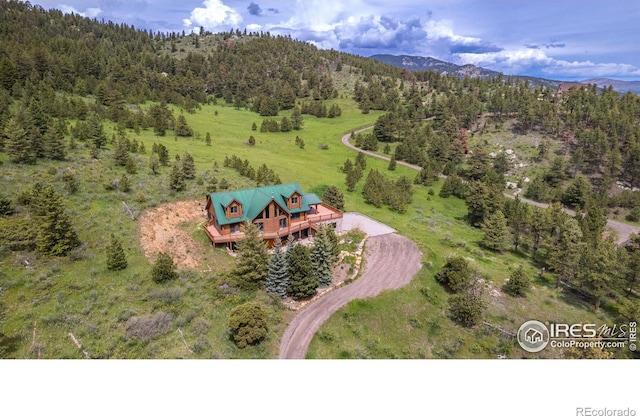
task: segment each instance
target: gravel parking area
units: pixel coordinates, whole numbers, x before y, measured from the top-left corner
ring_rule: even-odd
[[[353,212],[345,212],[343,218],[336,221],[331,221],[336,223],[336,233],[340,234],[345,233],[354,228],[358,228],[364,232],[370,237],[388,234],[396,232],[396,230],[365,215]]]

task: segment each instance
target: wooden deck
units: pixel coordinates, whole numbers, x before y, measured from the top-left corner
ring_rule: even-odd
[[[282,228],[277,231],[263,234],[264,240],[272,240],[278,237],[283,238],[291,234],[310,229],[316,231],[318,228],[317,223],[342,218],[343,213],[329,206],[322,204],[313,209],[307,216],[307,220],[291,224],[288,227]],[[241,240],[244,236],[244,232],[238,232],[230,234],[222,235],[212,223],[211,225],[204,225],[204,229],[210,240],[215,244],[224,244]]]

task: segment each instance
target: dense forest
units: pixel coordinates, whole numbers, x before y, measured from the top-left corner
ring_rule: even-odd
[[[92,162],[109,160],[109,171],[86,188],[102,187],[113,194],[131,192],[133,176],[143,168],[152,177],[166,177],[172,195],[185,191],[190,180],[209,192],[228,189],[236,178],[226,177],[219,169],[236,172],[242,186],[281,183],[277,165],[254,165],[234,154],[205,172],[197,174],[192,153],[186,151],[170,155],[165,145],[136,139],[140,131],[153,131],[154,137],[194,138],[212,145],[210,132],[193,131],[183,113],[194,114],[205,105],[222,104],[263,117],[261,125],[246,126],[247,132],[304,134],[303,116],[332,119],[344,114],[336,99],[353,99],[362,115],[382,111],[371,131],[353,132],[351,141],[362,149],[390,156],[389,172],[400,160],[422,168],[413,180],[403,176],[392,180],[372,167],[365,176],[366,163],[362,154],[352,163],[349,159],[341,170],[346,176],[346,192],[353,192],[364,176],[363,202],[401,214],[408,212],[414,193],[442,181],[439,197],[466,200],[468,225],[483,231],[482,247],[495,253],[511,252],[528,257],[534,268],[556,274],[556,287],[564,286],[588,300],[596,310],[611,300],[615,316],[630,320],[639,320],[636,284],[640,278],[640,240],[633,238],[621,247],[605,230],[606,220],[620,215],[633,224],[640,220],[640,96],[587,85],[562,93],[505,76],[487,80],[455,77],[430,71],[411,72],[354,55],[324,50],[292,38],[237,29],[224,33],[154,33],[127,25],[89,19],[16,1],[0,0],[0,153],[10,167],[65,161],[70,165],[51,172],[61,179],[53,185],[38,177],[19,191],[0,189],[0,253],[35,252],[50,259],[70,256],[83,245],[73,219],[64,206],[81,188],[79,168],[94,169]],[[532,166],[528,179],[513,176],[514,162],[505,152],[488,152],[495,136],[506,132],[512,137],[535,137],[527,162]],[[516,180],[524,198],[551,204],[545,210],[525,204],[517,194],[513,200],[504,197],[507,181]],[[145,189],[136,189],[135,201],[146,204]],[[119,240],[112,235],[109,250],[122,252]],[[12,341],[0,332],[0,347],[10,345]],[[248,134],[247,149],[256,146],[256,139]],[[304,140],[296,136],[296,147],[303,151]],[[563,206],[577,211],[577,216],[566,215]],[[523,285],[510,289],[518,294],[526,292]],[[127,263],[111,259],[115,269]],[[444,270],[438,281],[448,284]],[[322,142],[317,149],[330,148]]]

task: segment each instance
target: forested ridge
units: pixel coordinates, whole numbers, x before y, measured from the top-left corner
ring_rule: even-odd
[[[553,275],[552,286],[569,291],[596,311],[604,309],[617,320],[638,320],[637,282],[640,278],[640,241],[634,237],[625,248],[617,246],[605,228],[607,218],[639,224],[640,207],[640,97],[590,85],[561,92],[502,75],[488,80],[420,71],[412,72],[354,55],[324,49],[286,37],[237,29],[224,33],[156,33],[13,1],[0,0],[0,167],[6,187],[0,190],[0,253],[7,254],[7,274],[0,269],[0,312],[7,309],[12,331],[0,331],[0,356],[40,356],[35,336],[27,353],[14,353],[34,328],[23,327],[34,315],[14,309],[14,305],[56,304],[41,323],[48,329],[69,325],[98,344],[97,357],[161,356],[148,342],[166,335],[165,329],[179,324],[192,329],[196,353],[209,351],[213,319],[197,317],[176,299],[204,302],[195,287],[156,288],[165,281],[191,281],[193,271],[175,272],[163,252],[168,275],[148,282],[140,275],[150,266],[138,247],[136,229],[120,217],[135,219],[140,211],[174,199],[201,198],[206,192],[286,182],[301,168],[293,162],[304,159],[319,190],[339,208],[363,207],[399,217],[422,218],[423,207],[413,202],[465,200],[464,232],[481,233],[480,249],[523,262],[539,272],[538,284]],[[329,124],[348,116],[362,116],[374,129],[352,134],[353,145],[391,157],[387,170],[366,161],[363,154],[328,173],[325,166],[343,163],[330,158],[336,147],[325,134]],[[482,316],[479,299],[478,270],[470,271],[452,302],[453,319],[464,327],[478,325]],[[219,275],[202,280],[211,316],[256,296],[219,289],[229,283],[222,266]],[[116,296],[100,306],[107,311],[125,299],[148,311],[145,317],[133,307],[110,312],[96,326],[121,336],[99,344],[94,326],[82,326],[81,309],[96,315],[101,293],[116,285]],[[544,211],[503,197],[506,186],[514,181],[524,197],[552,204]],[[484,261],[483,256],[447,233],[440,240],[439,254],[456,248]],[[519,268],[506,292],[525,297],[530,284]],[[395,172],[397,160],[423,167],[414,179]],[[271,325],[281,325],[281,310],[262,299]],[[338,175],[343,182],[322,183],[317,174],[321,168],[328,179]],[[520,141],[527,143],[517,149],[517,161],[508,151]],[[135,332],[146,321],[154,334]],[[444,271],[436,281],[446,286],[451,282]],[[112,283],[116,272],[132,282]],[[56,353],[73,357],[66,348],[55,346]],[[577,211],[575,218],[564,213],[563,205]],[[67,313],[73,295],[83,297]],[[310,132],[304,124],[321,119]],[[53,286],[59,290],[56,299],[47,291]],[[436,304],[437,295],[421,293]],[[224,132],[207,131],[214,124]],[[58,283],[59,274],[72,283]],[[355,122],[344,128],[363,127]]]

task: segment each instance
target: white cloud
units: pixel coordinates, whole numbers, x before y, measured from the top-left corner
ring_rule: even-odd
[[[83,17],[94,18],[98,16],[103,11],[99,8],[88,8],[83,12],[79,11],[73,7],[68,5],[58,5],[57,8],[65,14],[70,14],[72,13]]]
[[[183,24],[186,26],[202,26],[210,30],[214,30],[223,27],[238,27],[242,20],[242,16],[232,8],[226,5],[220,0],[205,0],[203,3],[203,7],[194,8],[188,18],[183,19]]]
[[[640,76],[640,68],[631,65],[618,63],[596,63],[589,60],[583,61],[569,61],[548,56],[545,50],[537,49],[532,49],[525,46],[521,48],[512,48],[497,52],[478,54],[457,54],[463,63],[486,67],[509,74],[516,74],[527,73],[531,70],[550,77],[571,77],[575,78],[598,77],[635,77]]]

